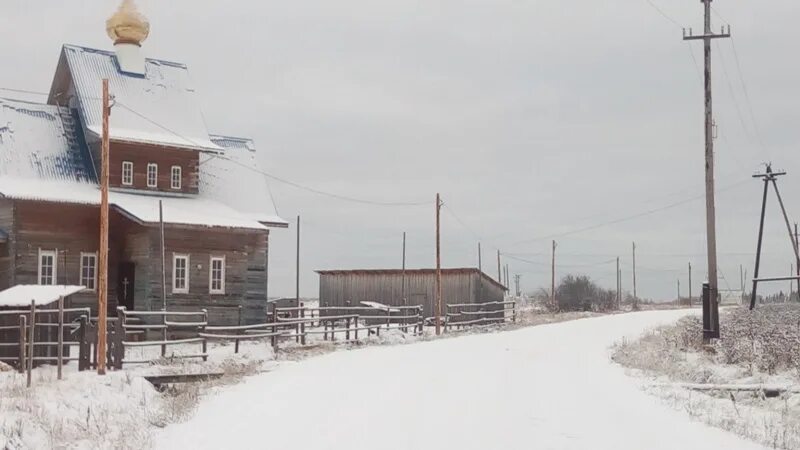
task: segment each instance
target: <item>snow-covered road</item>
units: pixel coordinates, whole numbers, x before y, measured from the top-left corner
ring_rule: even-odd
[[[640,390],[636,380],[625,375],[624,370],[609,361],[608,346],[623,336],[636,336],[647,328],[682,317],[686,311],[659,311],[603,317],[529,328],[511,332],[466,336],[407,345],[341,351],[282,367],[273,372],[254,377],[202,402],[193,420],[170,427],[158,437],[158,448],[227,449],[461,449],[607,449],[611,450],[674,449],[762,449],[731,434],[692,421],[687,413],[673,410]]]

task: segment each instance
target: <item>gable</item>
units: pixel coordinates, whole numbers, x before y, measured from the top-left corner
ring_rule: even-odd
[[[108,79],[110,91],[114,98],[110,124],[110,136],[112,140],[211,151],[221,151],[210,139],[187,67],[182,64],[151,59],[146,59],[146,76],[131,75],[120,72],[115,53],[70,45],[64,45],[50,94],[49,103],[63,103],[68,102],[79,110],[87,135],[87,140],[98,140],[102,132],[102,79]]]

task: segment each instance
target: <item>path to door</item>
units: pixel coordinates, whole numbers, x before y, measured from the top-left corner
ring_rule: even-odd
[[[167,428],[158,439],[159,448],[228,449],[427,449],[632,449],[751,449],[762,448],[730,434],[692,421],[687,414],[671,409],[639,389],[637,380],[626,376],[623,370],[608,360],[608,346],[624,335],[636,335],[657,324],[673,321],[687,313],[680,311],[662,311],[620,315],[528,328],[512,332],[467,336],[408,345],[342,351],[294,364],[283,365],[276,371],[254,377],[203,401],[193,420]]]

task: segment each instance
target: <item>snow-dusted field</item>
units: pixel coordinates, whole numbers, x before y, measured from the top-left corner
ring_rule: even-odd
[[[243,383],[217,391],[215,396],[203,400],[195,416],[186,423],[168,426],[156,439],[157,448],[217,449],[222,448],[339,449],[533,449],[753,449],[762,447],[694,421],[684,412],[675,411],[641,390],[640,381],[625,375],[624,370],[609,361],[609,346],[624,336],[633,337],[654,326],[676,320],[687,311],[654,311],[573,321],[501,333],[474,335],[404,345],[341,351],[291,364],[285,364],[272,372],[251,377]]]

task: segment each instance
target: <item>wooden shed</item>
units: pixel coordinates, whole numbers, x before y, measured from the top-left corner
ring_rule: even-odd
[[[356,306],[365,301],[373,301],[392,306],[423,305],[425,317],[433,316],[436,296],[436,269],[392,269],[386,270],[374,269],[372,270],[323,270],[317,271],[320,277],[320,287],[319,296],[320,306]],[[501,284],[476,268],[442,268],[442,293],[443,309],[445,304],[499,302],[503,301],[506,288]]]
[[[34,285],[17,285],[0,292],[0,361],[14,365],[19,361],[20,323],[20,316],[25,316],[26,329],[33,324],[34,328],[34,340],[37,344],[34,351],[35,361],[34,366],[43,363],[55,363],[55,357],[57,353],[57,345],[47,345],[58,341],[58,298],[64,298],[65,307],[69,309],[71,296],[86,289],[82,286],[58,285],[54,286]],[[69,347],[66,343],[75,339],[68,336],[72,330],[72,326],[64,326],[64,357],[69,358]],[[72,310],[67,310],[71,313],[63,315],[66,324],[75,318]],[[36,309],[35,322],[31,320],[31,305],[32,301]],[[26,333],[26,342],[28,337]]]

